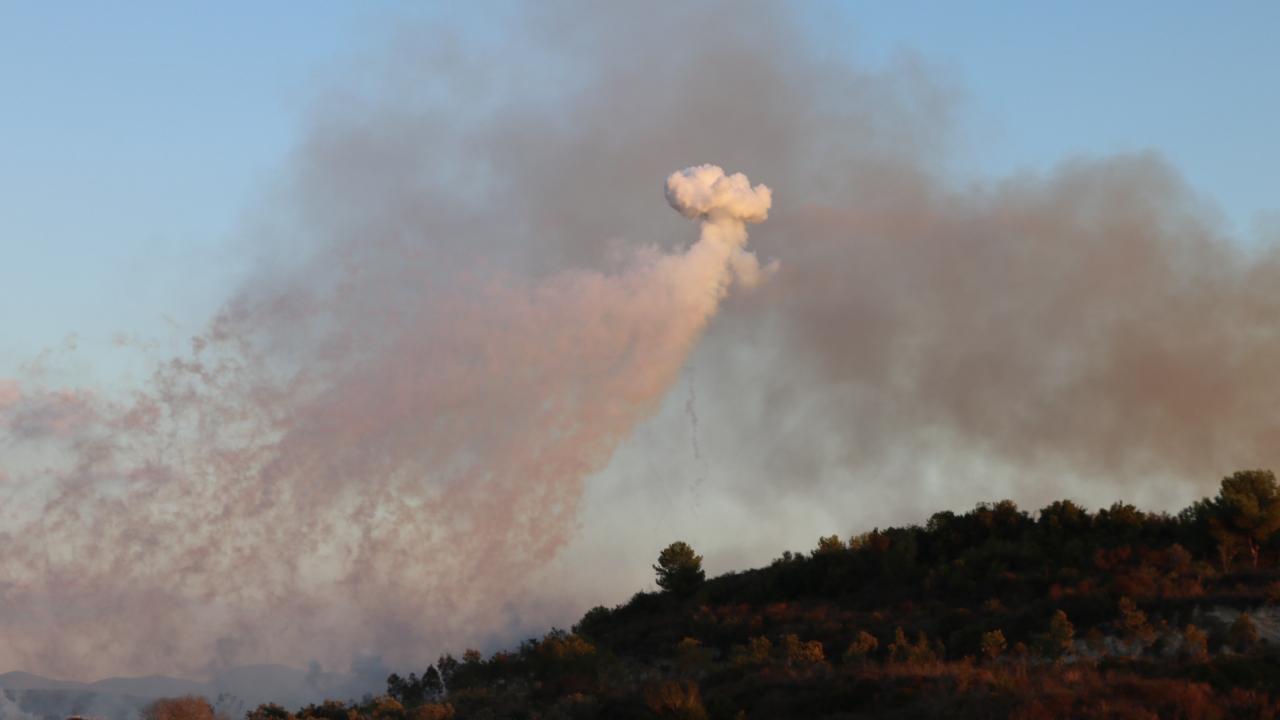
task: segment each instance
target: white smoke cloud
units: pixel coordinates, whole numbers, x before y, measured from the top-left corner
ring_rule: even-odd
[[[714,224],[721,221],[737,221],[743,223],[760,223],[766,219],[772,202],[772,192],[766,185],[758,185],[753,188],[745,175],[741,173],[726,175],[722,168],[708,163],[673,173],[666,180],[666,196],[672,207],[690,219],[705,219]]]
[[[722,168],[708,163],[673,173],[666,180],[666,196],[671,206],[687,218],[702,221],[704,229],[704,238],[707,242],[724,244],[729,252],[727,262],[739,283],[747,288],[757,286],[765,275],[777,271],[777,261],[762,269],[756,255],[742,248],[746,238],[745,223],[762,223],[767,218],[772,202],[772,191],[765,185],[752,186],[744,173],[726,175]]]

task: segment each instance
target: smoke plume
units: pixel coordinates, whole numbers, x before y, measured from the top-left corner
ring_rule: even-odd
[[[198,672],[250,661],[339,664],[358,652],[381,653],[392,667],[474,643],[507,641],[544,621],[570,622],[598,598],[619,600],[643,582],[656,547],[683,536],[723,568],[828,533],[921,519],[919,513],[1009,495],[1027,506],[1065,495],[1094,505],[1122,498],[1174,509],[1235,468],[1275,465],[1279,448],[1280,252],[1226,238],[1214,210],[1155,152],[1081,159],[995,181],[970,177],[956,157],[966,134],[957,92],[921,59],[906,53],[878,68],[825,56],[779,4],[737,3],[660,13],[641,7],[540,9],[480,37],[404,25],[349,83],[321,99],[285,178],[246,221],[257,268],[185,353],[159,365],[149,383],[130,393],[22,379],[0,381],[0,521],[6,552],[0,556],[0,665],[71,676],[133,672]],[[709,518],[686,525],[652,499],[685,487],[687,420],[668,395],[691,354],[698,368],[699,437]],[[769,190],[705,164],[667,177],[667,201],[701,228],[698,242],[682,248],[679,217],[654,214],[655,179],[706,157],[786,189],[775,208]],[[566,585],[538,584],[542,572],[566,553],[580,561]],[[770,213],[751,245],[779,262],[762,265],[745,247],[746,226]]]
[[[357,648],[403,648],[407,637],[429,646],[448,638],[447,627],[490,621],[533,569],[549,560],[569,538],[585,478],[601,469],[636,423],[653,413],[735,277],[756,280],[758,265],[746,248],[746,223],[765,220],[771,191],[707,165],[670,175],[666,189],[672,206],[701,225],[700,239],[681,253],[641,247],[617,272],[565,271],[533,281],[507,275],[467,279],[393,307],[376,334],[353,345],[344,325],[332,325],[346,301],[342,287],[302,308],[273,302],[228,310],[195,342],[193,353],[158,370],[152,387],[117,405],[85,393],[0,386],[0,428],[20,463],[11,463],[10,487],[39,486],[43,495],[9,505],[4,597],[8,664],[49,666],[80,674],[118,667],[154,667],[218,652],[226,665],[240,658],[343,658]],[[280,356],[257,328],[273,326],[276,315],[309,329],[307,356]]]

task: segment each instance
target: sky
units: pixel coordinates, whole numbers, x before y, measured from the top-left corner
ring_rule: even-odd
[[[928,4],[908,2],[700,6],[665,15],[618,7],[310,3],[305,14],[248,3],[66,6],[0,3],[0,440],[6,450],[0,523],[15,538],[0,573],[33,573],[0,614],[9,642],[0,665],[75,678],[166,671],[197,675],[244,662],[334,663],[366,651],[397,667],[473,642],[489,650],[650,585],[650,558],[670,539],[690,539],[713,573],[756,565],[834,532],[845,535],[1010,495],[1027,507],[1067,496],[1094,507],[1119,498],[1174,511],[1225,472],[1275,459],[1277,233],[1280,99],[1269,70],[1280,66],[1275,4]]]
[[[500,4],[485,3],[464,12],[410,3],[309,3],[305,14],[284,6],[141,2],[121,6],[0,3],[0,78],[5,110],[0,116],[0,283],[13,295],[38,301],[3,304],[0,367],[12,367],[76,334],[79,342],[106,349],[120,334],[156,343],[197,329],[246,266],[236,238],[251,210],[298,142],[309,107],[362,55],[391,35],[398,20],[459,12],[464,27],[480,36]],[[1246,244],[1280,221],[1280,144],[1273,139],[1280,122],[1279,47],[1272,41],[1280,10],[1269,2],[1000,3],[852,3],[810,4],[804,22],[821,52],[875,64],[906,53],[948,78],[959,98],[960,163],[970,172],[999,176],[1020,170],[1049,168],[1066,156],[1157,149],[1222,211],[1235,236]]]

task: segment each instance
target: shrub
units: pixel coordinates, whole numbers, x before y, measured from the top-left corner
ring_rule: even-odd
[[[193,695],[182,696],[182,697],[158,699],[146,707],[141,715],[144,720],[215,720],[216,716],[212,707],[204,698]]]
[[[766,637],[751,637],[746,646],[734,646],[731,650],[731,664],[740,668],[750,666],[761,665],[767,663],[772,653],[773,647],[771,641]]]
[[[824,651],[821,643],[817,641],[802,642],[796,634],[789,634],[782,637],[779,648],[782,659],[788,668],[807,668],[825,661]]]
[[[878,648],[879,643],[876,637],[865,631],[859,631],[845,652],[843,658],[845,662],[856,663],[862,663],[867,661]]]
[[[1005,652],[1007,646],[1007,642],[1002,630],[996,629],[982,635],[980,647],[982,654],[993,661]]]
[[[645,704],[653,713],[661,717],[672,718],[680,720],[706,720],[707,714],[702,704],[698,685],[691,681],[665,681],[646,687],[644,691]]]

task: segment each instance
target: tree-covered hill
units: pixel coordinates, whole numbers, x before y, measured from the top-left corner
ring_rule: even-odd
[[[873,530],[849,539],[823,536],[809,553],[785,553],[767,567],[705,579],[698,554],[684,543],[674,543],[657,558],[659,593],[639,593],[622,606],[592,609],[570,630],[556,630],[489,657],[468,650],[459,659],[447,654],[420,676],[389,677],[387,695],[352,703],[334,702],[293,711],[265,705],[249,713],[248,718],[384,718],[390,720],[525,718],[968,718],[1270,718],[1280,714],[1280,491],[1271,471],[1241,471],[1224,479],[1218,493],[1176,514],[1148,513],[1121,502],[1093,513],[1064,499],[1030,514],[1009,501],[981,504],[966,513],[939,512],[920,525]]]

